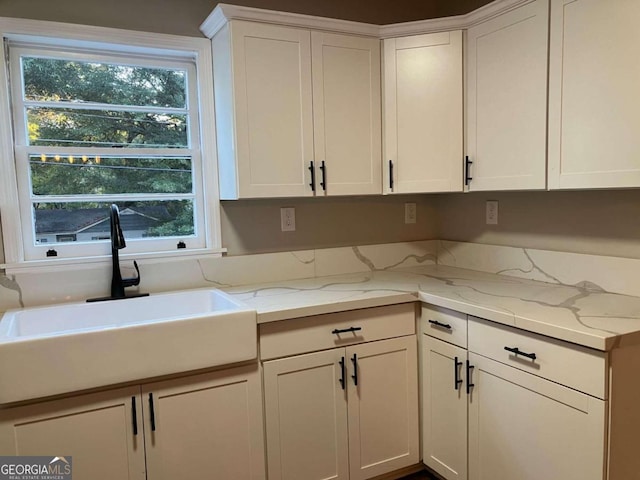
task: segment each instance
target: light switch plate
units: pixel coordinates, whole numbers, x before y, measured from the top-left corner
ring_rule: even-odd
[[[296,231],[295,214],[295,207],[281,207],[281,231],[285,232],[286,231]]]
[[[498,225],[498,201],[486,201],[486,224],[491,225]]]

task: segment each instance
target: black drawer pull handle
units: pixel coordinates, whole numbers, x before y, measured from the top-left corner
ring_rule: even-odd
[[[457,355],[454,359],[454,388],[456,391],[459,390],[459,386],[463,383],[463,380],[459,378],[459,367],[463,365],[463,361],[458,361]]]
[[[450,330],[452,329],[451,325],[442,323],[438,321],[429,319],[428,322],[431,324],[435,325],[435,326]]]
[[[504,350],[505,350],[510,352],[517,356],[523,356],[535,361],[537,359],[537,355],[534,353],[528,353],[520,351],[517,347],[506,347],[505,345]]]
[[[342,329],[334,329],[331,334],[350,333],[362,330],[362,327],[348,327],[350,328]]]
[[[343,356],[339,362],[341,369],[341,377],[339,381],[343,390],[345,390],[346,385],[345,378],[346,367],[345,362],[345,357]]]
[[[466,364],[467,379],[466,386],[466,393],[470,395],[470,392],[471,388],[475,386],[474,383],[471,383],[471,372],[475,367],[471,365],[469,361],[467,359]]]
[[[316,182],[315,177],[315,171],[314,162],[312,161],[311,160],[310,165],[308,168],[311,173],[311,183],[309,184],[313,192],[317,191],[316,190],[316,185],[315,187]]]
[[[391,160],[389,160],[389,186],[390,190],[393,190],[394,188],[394,183],[393,172],[394,168],[393,161]]]
[[[153,394],[149,392],[149,397],[150,417],[151,429],[154,433],[156,429],[155,415],[154,408]]]
[[[136,397],[132,395],[131,399],[132,405],[132,419],[133,433],[136,437],[138,433],[137,414],[136,401]]]
[[[352,375],[352,377],[354,381],[354,385],[357,386],[358,384],[358,371],[357,356],[354,352],[352,359],[351,359],[353,363],[354,367],[354,375]]]

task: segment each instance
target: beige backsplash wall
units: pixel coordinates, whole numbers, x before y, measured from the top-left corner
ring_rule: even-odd
[[[535,248],[560,251],[640,258],[640,190],[597,191],[472,193],[466,194],[445,194],[435,196],[438,220],[437,235],[440,239]],[[499,200],[499,225],[485,225],[485,204],[487,200]]]
[[[635,258],[640,258],[640,190],[606,191],[546,192],[519,192],[329,198],[222,201],[221,218],[223,244],[231,255],[433,239],[441,239]],[[297,228],[295,232],[280,232],[280,208],[284,206],[295,206]],[[499,225],[485,225],[485,200],[499,200]],[[407,201],[417,204],[417,224],[404,224],[404,205]],[[0,237],[0,263],[4,261]]]
[[[297,199],[222,201],[221,214],[222,240],[230,255],[309,249],[433,239],[437,238],[436,227],[435,196],[421,195],[401,196],[344,197]],[[296,232],[282,232],[280,225],[280,207],[295,207]],[[417,223],[413,224],[404,224],[404,206],[406,202],[417,203]]]

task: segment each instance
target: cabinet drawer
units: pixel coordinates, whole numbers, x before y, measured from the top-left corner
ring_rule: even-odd
[[[444,308],[430,305],[423,305],[420,324],[422,333],[442,340],[467,349],[467,315],[465,314]]]
[[[415,303],[396,305],[313,316],[264,324],[259,325],[260,343],[260,358],[264,360],[343,346],[395,337],[415,334]]]
[[[602,399],[607,399],[607,353],[601,352],[540,335],[516,329],[473,317],[469,317],[468,332],[469,350],[487,357]],[[504,348],[517,349],[522,353],[517,354],[513,351],[508,351]],[[523,353],[535,355],[535,359],[527,357]]]

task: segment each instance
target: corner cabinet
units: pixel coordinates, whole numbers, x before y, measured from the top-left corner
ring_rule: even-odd
[[[227,23],[213,38],[214,84],[221,199],[272,197],[292,197],[381,193],[380,43],[378,39],[315,32],[305,29],[234,20]]]
[[[640,394],[632,379],[639,364],[638,347],[616,349],[610,354],[542,336],[438,307],[423,306],[421,319],[423,451],[423,462],[446,480],[488,480],[503,479],[536,480],[540,478],[595,480],[636,478],[638,470],[637,455],[631,454],[640,417],[635,411]]]
[[[414,303],[331,314],[261,325],[261,355],[263,359],[268,476],[269,480],[319,480],[324,479],[365,480],[416,464],[419,460],[417,353]]]
[[[470,191],[546,189],[546,183],[548,12],[548,0],[538,0],[471,27],[467,33],[467,89],[466,110],[467,160],[465,168],[465,183]]]
[[[640,58],[637,51],[640,40],[638,21],[640,17],[640,3],[633,0],[551,0],[549,106],[549,189],[624,188],[640,186],[640,127],[638,87],[640,83]]]
[[[73,457],[73,478],[97,480],[156,480],[182,478],[211,478],[211,471],[220,478],[238,480],[265,480],[261,385],[258,364],[142,385],[0,410],[0,450],[3,454],[36,455],[69,455]]]
[[[384,189],[385,193],[417,193],[462,191],[463,111],[462,31],[453,31],[384,40]]]

